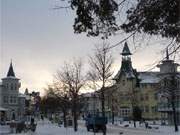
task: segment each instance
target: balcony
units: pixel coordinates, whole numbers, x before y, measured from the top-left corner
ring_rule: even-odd
[[[158,111],[161,112],[168,112],[172,111],[172,107],[170,103],[159,103],[158,106]],[[180,101],[178,102],[176,102],[175,105],[176,111],[180,112]]]

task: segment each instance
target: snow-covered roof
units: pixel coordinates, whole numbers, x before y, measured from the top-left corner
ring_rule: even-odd
[[[0,106],[0,111],[7,111],[8,109],[1,107]]]
[[[19,93],[18,97],[25,98],[26,100],[30,100],[32,98],[28,95],[24,95],[26,94]]]
[[[138,78],[140,79],[140,83],[157,83],[161,80],[160,79],[158,76],[159,73],[157,72],[139,72]]]
[[[18,97],[22,97],[26,98],[26,95],[25,95],[21,93],[19,93]]]

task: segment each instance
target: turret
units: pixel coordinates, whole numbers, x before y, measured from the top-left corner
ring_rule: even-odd
[[[169,57],[168,49],[167,47],[166,54],[166,59],[162,61],[162,63],[156,66],[160,68],[160,72],[161,74],[176,73],[177,71],[177,67],[180,65],[176,63],[174,63],[174,60],[170,60]]]

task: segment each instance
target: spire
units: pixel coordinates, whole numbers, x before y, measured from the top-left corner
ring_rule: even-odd
[[[12,64],[12,59],[10,65],[7,75],[7,77],[15,77],[15,75]]]
[[[124,56],[132,55],[129,49],[127,42],[125,42],[122,53],[120,54]]]

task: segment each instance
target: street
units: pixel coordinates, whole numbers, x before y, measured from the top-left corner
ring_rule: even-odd
[[[18,134],[9,134],[12,135],[94,135],[94,133],[92,132],[87,132],[86,128],[83,123],[83,122],[80,121],[79,123],[79,127],[77,132],[74,132],[72,127],[64,128],[65,127],[60,127],[56,124],[54,124],[48,121],[43,121],[45,122],[39,121],[37,127],[36,132],[34,133],[31,132]],[[146,129],[132,128],[128,127],[126,128],[124,127],[108,125],[107,128],[107,135],[121,135],[119,134],[126,135],[179,135],[179,133],[176,133],[173,131],[173,127],[161,127],[161,128],[157,130],[151,129]],[[97,135],[102,135],[102,133],[100,132],[98,133],[95,134]]]

